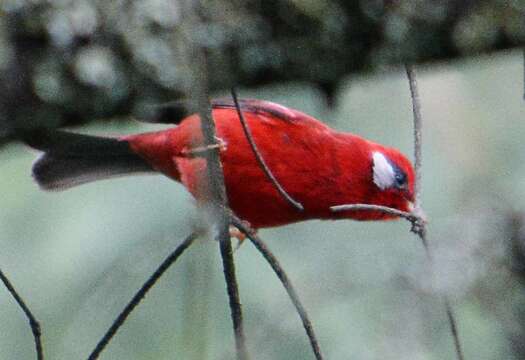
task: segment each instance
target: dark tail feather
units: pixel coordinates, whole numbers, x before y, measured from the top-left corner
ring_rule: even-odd
[[[141,172],[150,172],[154,170],[145,160],[132,151],[127,141],[113,138],[108,138],[51,130],[37,130],[22,135],[22,140],[30,146],[45,153],[33,165],[33,176],[41,188],[55,191],[64,190],[74,186],[101,179]]]

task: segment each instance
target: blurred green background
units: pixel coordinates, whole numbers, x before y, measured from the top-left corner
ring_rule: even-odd
[[[418,69],[424,124],[423,205],[430,219],[429,239],[437,261],[434,275],[429,271],[422,246],[405,222],[373,223],[312,221],[259,232],[287,270],[309,312],[327,359],[454,359],[453,343],[444,310],[436,295],[444,293],[451,297],[467,359],[524,359],[525,309],[525,105],[523,98],[523,58],[518,50],[447,63],[428,65]],[[181,186],[161,176],[132,177],[94,183],[59,193],[44,193],[31,180],[30,169],[36,154],[18,144],[9,144],[0,151],[0,245],[0,264],[41,321],[46,354],[49,359],[84,359],[131,296],[166,255],[190,232],[196,215],[191,198]],[[153,289],[102,355],[101,359],[233,359],[234,344],[217,243],[204,239],[193,246]],[[306,112],[341,130],[350,131],[412,154],[412,110],[406,77],[401,67],[369,75],[343,78],[334,108],[327,108],[317,89],[306,83],[292,82],[240,90],[241,96],[268,99]],[[313,359],[298,316],[273,272],[248,241],[235,253],[249,349],[255,359]],[[0,359],[34,359],[34,344],[27,322],[5,289],[0,287]],[[131,122],[104,121],[75,131],[106,134],[139,132],[153,127]]]
[[[191,74],[195,61],[188,49],[193,46],[207,48],[210,86],[215,96],[229,96],[225,89],[237,84],[241,96],[271,100],[312,114],[335,128],[352,132],[412,154],[412,108],[405,74],[400,62],[417,62],[424,119],[423,205],[430,219],[429,238],[437,262],[433,273],[426,262],[423,247],[405,222],[373,223],[312,221],[260,232],[286,268],[307,308],[327,359],[455,359],[452,340],[443,306],[437,299],[441,293],[451,297],[467,359],[525,359],[525,115],[523,54],[516,49],[525,42],[524,1],[463,1],[231,0],[141,1],[57,0],[0,0],[0,268],[5,271],[42,323],[46,359],[81,359],[86,357],[139,286],[192,229],[199,215],[184,187],[161,176],[124,178],[86,185],[63,193],[42,193],[32,181],[29,170],[37,154],[15,142],[18,130],[39,127],[71,126],[76,131],[99,134],[134,133],[160,127],[133,122],[132,118],[169,117],[169,113],[156,113],[156,105],[193,94]],[[234,359],[234,343],[218,245],[204,238],[192,247],[153,289],[105,351],[101,359]],[[298,316],[273,272],[248,242],[235,253],[249,349],[254,359],[313,359]],[[0,359],[34,359],[34,344],[27,322],[7,291],[0,286]],[[192,23],[187,15],[193,13],[197,19]]]

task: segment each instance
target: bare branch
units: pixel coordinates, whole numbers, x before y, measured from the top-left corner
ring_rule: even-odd
[[[230,218],[231,224],[238,228],[241,232],[245,234],[264,257],[272,268],[280,280],[288,294],[300,317],[311,345],[312,350],[317,360],[322,360],[323,358],[318,341],[315,335],[312,324],[305,309],[300,300],[288,277],[278,261],[273,254],[264,243],[248,225],[233,214],[230,214]]]
[[[222,210],[227,207],[227,201],[223,174],[218,149],[215,151],[209,151],[204,154],[207,161],[207,168],[210,193],[210,201],[214,218],[214,225],[217,229],[215,238],[219,243],[228,295],[235,338],[237,357],[240,360],[244,360],[249,358],[246,346],[243,325],[243,320],[238,287],[235,271],[231,241],[229,231],[229,222],[226,211]],[[212,118],[211,109],[208,97],[200,95],[199,107],[200,111],[201,125],[206,147],[212,147],[217,144],[215,133],[215,126]]]
[[[339,205],[330,207],[330,210],[334,212],[366,210],[383,212],[383,213],[404,218],[412,222],[418,218],[414,214],[385,206],[368,204],[346,204],[344,205]]]
[[[187,237],[161,264],[156,270],[141,287],[114,321],[109,329],[98,343],[95,348],[89,356],[87,360],[94,360],[98,358],[101,353],[106,347],[134,309],[140,303],[147,293],[156,283],[169,267],[175,263],[180,256],[193,242],[197,238],[199,234],[196,231]]]
[[[421,107],[415,71],[411,65],[405,65],[406,71],[409,82],[413,108],[414,128],[414,153],[415,161],[414,165],[416,174],[414,187],[415,197],[414,207],[416,212],[421,209],[421,182],[422,176],[421,172],[422,162],[422,124]]]
[[[5,274],[0,269],[0,279],[4,284],[7,289],[15,300],[24,313],[28,320],[34,339],[37,358],[39,360],[43,360],[44,358],[43,349],[41,339],[41,330],[40,325],[22,298],[18,293]]]
[[[220,154],[220,145],[217,140],[215,127],[209,95],[208,78],[208,49],[202,44],[188,43],[188,49],[192,59],[193,81],[193,87],[196,107],[199,111],[201,129],[204,140],[204,146],[210,150],[203,153],[206,161],[208,192],[202,195],[207,197],[209,209],[211,210],[213,233],[219,244],[222,261],[234,332],[237,358],[241,360],[245,360],[249,358],[244,335],[242,311],[236,275],[229,229],[229,219],[226,209],[228,205]],[[197,18],[198,9],[193,9],[190,5],[189,15],[196,24],[201,23],[201,19]],[[199,1],[197,7],[205,6]]]
[[[367,204],[346,204],[329,207],[332,212],[348,211],[367,210],[382,212],[389,215],[397,216],[403,218],[407,220],[412,224],[411,231],[412,232],[418,235],[423,232],[425,232],[425,225],[427,221],[425,216],[423,212],[419,210],[419,213],[409,212],[402,211],[397,209],[379,205]]]
[[[383,206],[367,204],[350,204],[334,206],[330,208],[333,212],[345,211],[362,210],[379,211],[391,215],[398,216],[407,220],[412,224],[411,231],[415,233],[421,240],[424,246],[427,258],[432,268],[434,261],[428,245],[426,230],[426,218],[421,207],[422,152],[422,123],[421,108],[417,84],[415,71],[412,67],[407,65],[406,71],[409,82],[413,106],[414,124],[414,137],[415,171],[416,175],[414,187],[415,195],[415,201],[413,211],[409,213],[392,208]],[[452,311],[452,308],[447,298],[443,296],[442,301],[445,307],[450,328],[454,341],[456,353],[459,360],[463,360],[464,358],[458,334],[456,321]]]
[[[231,241],[229,233],[229,222],[226,213],[222,208],[227,207],[227,201],[224,183],[224,178],[218,150],[206,152],[205,156],[207,163],[208,178],[210,190],[210,200],[214,217],[216,218],[213,226],[217,227],[217,232],[215,238],[219,243],[228,295],[235,338],[237,357],[240,360],[244,360],[249,358],[246,346],[243,325],[243,320],[238,287],[235,271]],[[215,133],[215,126],[212,118],[211,109],[207,92],[201,91],[204,95],[199,95],[200,100],[199,104],[201,123],[201,127],[205,141],[205,146],[212,147],[217,144]]]
[[[418,217],[422,214],[421,201],[422,157],[422,124],[421,107],[415,71],[412,66],[406,64],[405,68],[409,82],[413,108],[414,124],[414,137],[415,171],[416,175],[415,184],[415,200],[413,213]],[[446,311],[451,333],[453,337],[457,358],[460,360],[464,360],[463,352],[459,338],[456,321],[451,306],[447,297],[443,294],[442,298]],[[426,224],[423,222],[417,224],[417,228],[414,224],[412,230],[419,236],[424,246],[427,258],[432,269],[434,266],[434,262],[432,254],[430,250],[426,234]]]
[[[267,177],[271,182],[282,197],[286,200],[294,207],[299,211],[303,211],[304,209],[303,205],[299,202],[293,199],[280,184],[271,171],[264,160],[256,145],[248,125],[245,119],[238,101],[237,93],[234,87],[232,87],[231,92],[235,105],[238,115],[244,131],[246,137],[257,160],[261,168]]]
[[[445,306],[446,311],[449,324],[454,343],[455,348],[457,356],[459,360],[464,360],[464,357],[460,340],[459,341],[459,336],[457,328],[457,325],[453,311],[448,299],[444,295],[442,300]]]
[[[180,154],[188,158],[192,158],[203,157],[205,153],[219,149],[221,150],[225,148],[225,145],[220,142],[215,144],[207,146],[202,146],[196,147],[189,149],[185,149],[181,150]]]

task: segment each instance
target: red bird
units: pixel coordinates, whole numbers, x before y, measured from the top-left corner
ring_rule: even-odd
[[[261,168],[246,138],[234,104],[228,100],[213,100],[213,116],[222,145],[220,153],[229,205],[236,215],[256,228],[277,226],[310,219],[335,219],[378,220],[395,218],[380,212],[368,210],[333,212],[329,208],[336,205],[359,203],[382,205],[410,212],[413,199],[414,170],[409,160],[397,150],[370,141],[356,135],[336,131],[304,113],[270,102],[250,99],[241,101],[240,106],[253,137],[254,141],[269,169],[288,194],[303,205],[304,210],[298,210],[281,196]],[[205,200],[206,162],[203,158],[192,155],[192,151],[203,147],[199,116],[195,114],[181,120],[178,126],[160,131],[113,138],[91,136],[59,131],[39,131],[24,139],[31,146],[45,152],[34,164],[33,176],[44,190],[61,190],[94,180],[141,172],[159,172],[183,184],[197,200]]]

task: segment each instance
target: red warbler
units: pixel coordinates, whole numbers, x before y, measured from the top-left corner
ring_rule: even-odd
[[[365,139],[354,134],[336,131],[305,113],[266,101],[246,99],[240,101],[240,106],[258,149],[272,173],[291,197],[303,205],[304,210],[298,210],[279,194],[274,185],[263,172],[245,136],[234,103],[228,100],[213,100],[213,116],[222,145],[220,153],[229,205],[236,215],[256,228],[277,226],[310,219],[330,219],[383,220],[396,218],[381,212],[366,210],[334,212],[329,209],[334,205],[363,203],[386,206],[410,212],[413,199],[414,183],[414,170],[409,160],[397,150]],[[206,199],[206,160],[193,154],[193,150],[203,147],[199,116],[194,114],[182,119],[178,126],[160,131],[110,138],[91,136],[61,131],[36,131],[24,139],[31,146],[44,152],[34,165],[33,176],[44,190],[61,190],[95,180],[142,172],[158,172],[182,183],[199,202]]]

